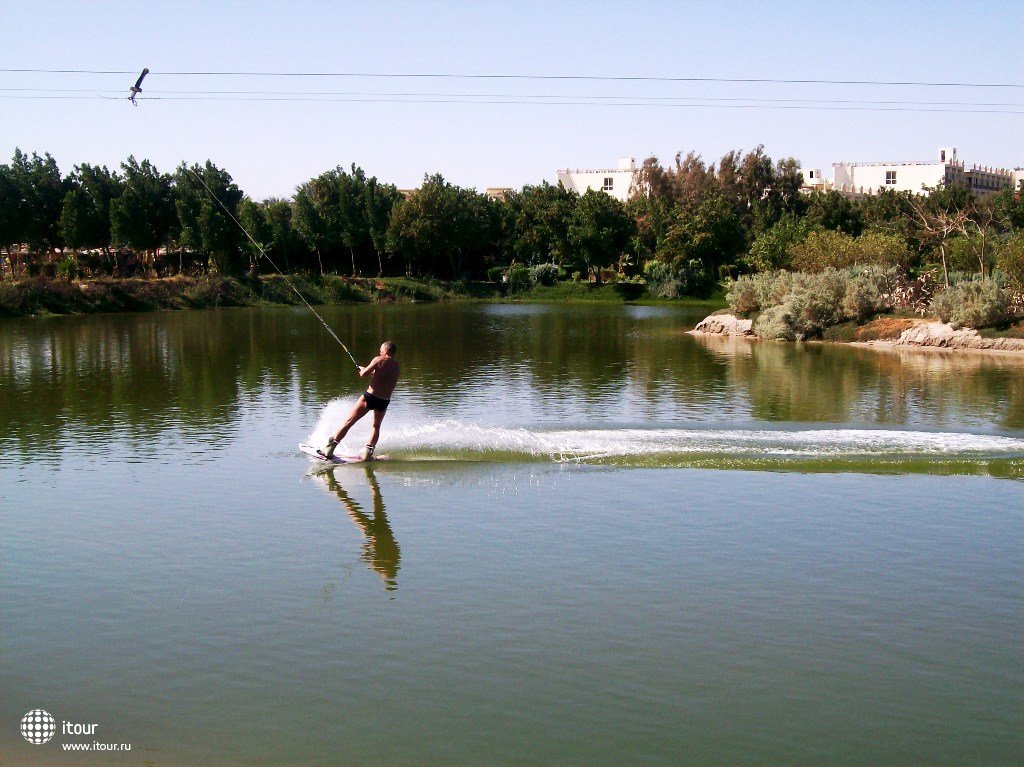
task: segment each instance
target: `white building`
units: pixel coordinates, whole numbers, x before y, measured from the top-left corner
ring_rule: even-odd
[[[942,185],[960,184],[967,186],[979,195],[996,192],[1013,184],[1013,174],[1010,170],[973,165],[969,170],[958,158],[955,146],[938,149],[938,155],[935,162],[859,163],[834,163],[834,189],[843,194],[855,196],[876,194],[884,189],[921,194],[925,187],[933,188]]]
[[[802,177],[802,182],[801,189],[808,191],[822,191],[826,189],[826,183],[821,170],[817,168],[811,169],[807,169],[801,168],[799,171]]]
[[[589,190],[602,191],[622,201],[629,199],[637,169],[635,158],[619,158],[617,169],[574,170],[566,169],[557,171],[557,179],[566,189],[575,191],[581,195],[585,194]]]

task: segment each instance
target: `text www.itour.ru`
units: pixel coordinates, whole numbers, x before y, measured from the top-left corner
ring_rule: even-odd
[[[64,751],[130,751],[132,747],[130,743],[106,743],[95,742],[91,743],[69,743],[61,744]]]

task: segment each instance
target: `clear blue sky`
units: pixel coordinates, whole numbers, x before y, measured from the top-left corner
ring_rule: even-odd
[[[1017,107],[950,107],[964,112],[840,111],[740,107],[646,106],[318,101],[148,100],[136,111],[126,100],[98,99],[96,94],[125,95],[135,76],[0,73],[0,88],[76,89],[74,93],[0,90],[0,160],[7,161],[15,148],[53,154],[65,173],[80,161],[116,167],[129,154],[153,160],[161,170],[208,159],[227,169],[251,197],[290,196],[298,184],[327,169],[356,163],[377,177],[404,187],[417,186],[426,172],[439,172],[455,183],[479,188],[554,181],[558,167],[612,167],[619,156],[672,158],[676,152],[694,150],[708,160],[762,143],[773,158],[791,156],[830,175],[832,162],[931,159],[939,146],[956,145],[965,161],[1009,167],[1024,165],[1024,114],[983,114],[978,109],[1024,110],[1024,88],[947,88],[814,85],[333,78],[184,77],[164,73],[181,71],[443,73],[871,80],[1024,84],[1024,2],[625,3],[621,2],[193,2],[67,3],[0,0],[4,40],[0,68],[152,71],[143,88],[148,98],[195,90],[467,94],[499,95],[499,101],[537,96],[716,99],[813,99],[883,101],[999,103]],[[10,99],[24,95],[79,96],[74,99]]]

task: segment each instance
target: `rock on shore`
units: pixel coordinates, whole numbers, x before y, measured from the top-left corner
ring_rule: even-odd
[[[1024,339],[1012,338],[984,338],[976,330],[968,328],[955,329],[951,325],[936,321],[920,323],[903,331],[893,345],[900,346],[909,346],[962,349],[1024,351]]]
[[[895,347],[928,347],[933,348],[1024,352],[1024,338],[987,338],[980,335],[976,330],[968,328],[957,329],[948,324],[937,321],[911,319],[891,320],[900,324],[911,323],[897,337],[893,334],[877,340],[853,341],[856,345]],[[690,333],[727,336],[755,337],[751,320],[738,318],[730,314],[718,314],[705,317]],[[870,324],[863,329],[877,329],[874,325]],[[891,329],[899,332],[898,326]]]
[[[696,325],[692,332],[696,333],[751,337],[755,335],[752,329],[752,319],[740,319],[730,314],[718,314],[709,316]]]

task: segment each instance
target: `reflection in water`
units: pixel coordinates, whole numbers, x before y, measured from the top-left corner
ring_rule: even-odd
[[[786,344],[717,336],[693,335],[695,344],[728,367],[730,385],[748,395],[753,417],[762,421],[785,421],[855,422],[867,424],[918,424],[930,426],[1024,428],[1024,356],[907,349],[889,350],[826,344]]]
[[[386,590],[393,591],[397,589],[397,574],[399,569],[401,553],[387,518],[381,492],[372,467],[366,464],[365,469],[367,481],[371,492],[372,514],[367,514],[359,503],[353,499],[347,490],[343,487],[335,473],[337,467],[330,467],[316,475],[324,481],[326,487],[337,496],[342,503],[348,516],[357,526],[365,537],[362,548],[362,558],[369,568],[381,576]]]
[[[385,336],[396,340],[406,376],[383,437],[390,447],[393,435],[448,419],[485,428],[519,426],[530,428],[745,428],[755,424],[829,424],[995,433],[1024,430],[1024,357],[896,352],[818,344],[777,344],[685,334],[701,316],[677,309],[609,306],[506,306],[464,305],[324,307],[327,318],[358,355],[371,353]],[[357,385],[349,367],[338,361],[336,345],[306,312],[280,308],[0,320],[0,459],[52,454],[72,433],[79,446],[106,448],[114,440],[131,453],[183,444],[207,450],[238,438],[240,425],[279,423],[267,444],[294,444],[329,399],[353,394]]]

